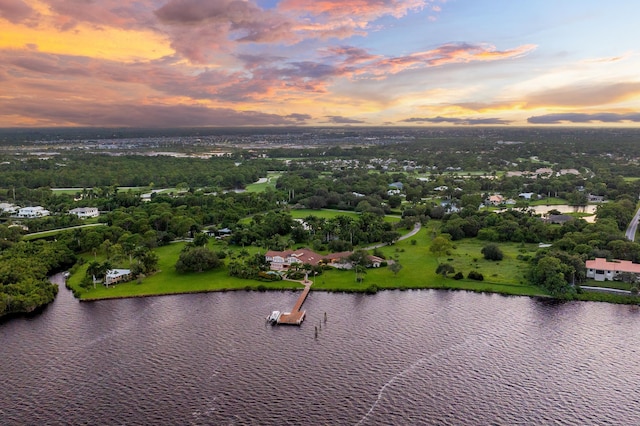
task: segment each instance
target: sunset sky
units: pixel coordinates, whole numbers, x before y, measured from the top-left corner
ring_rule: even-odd
[[[624,0],[405,0],[0,0],[0,127],[61,126],[127,126],[138,127],[280,125],[556,125],[637,126],[640,122],[640,2]]]

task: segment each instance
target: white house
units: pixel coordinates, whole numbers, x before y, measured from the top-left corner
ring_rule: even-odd
[[[0,209],[3,213],[14,214],[18,212],[19,207],[13,204],[7,203],[0,203]]]
[[[614,280],[619,273],[623,273],[625,272],[640,275],[640,264],[632,263],[631,261],[619,260],[615,260],[611,262],[608,261],[604,258],[597,258],[594,260],[590,260],[586,261],[587,274],[586,272],[587,278],[591,278],[597,281]]]
[[[36,206],[32,207],[25,207],[18,210],[18,218],[35,218],[42,217],[50,215],[49,211],[40,206]]]
[[[97,208],[93,207],[83,207],[81,208],[75,208],[69,211],[69,214],[72,214],[77,216],[80,218],[86,218],[97,217],[99,216],[99,212]]]
[[[121,282],[125,282],[131,280],[131,270],[127,269],[113,269],[107,271],[105,276],[104,283],[107,286],[115,284]]]

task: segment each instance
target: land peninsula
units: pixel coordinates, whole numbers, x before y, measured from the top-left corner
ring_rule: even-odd
[[[594,259],[640,262],[640,246],[635,241],[635,228],[629,232],[640,192],[640,130],[547,129],[387,129],[249,130],[197,129],[197,136],[121,135],[104,140],[82,132],[82,138],[61,139],[57,133],[31,142],[24,132],[4,141],[2,156],[4,186],[0,191],[2,251],[0,259],[0,312],[11,313],[31,310],[52,300],[56,292],[46,280],[47,274],[69,270],[68,285],[81,300],[223,290],[289,290],[301,288],[295,281],[306,274],[313,280],[312,291],[374,292],[386,289],[454,289],[570,299],[637,303],[637,275],[623,272],[606,281],[595,281],[585,263]],[[321,256],[344,252],[343,259],[332,264],[304,262],[275,271],[265,255],[270,251],[286,252],[307,249]],[[619,294],[586,291],[587,286],[627,291]],[[420,232],[402,240],[418,223]]]

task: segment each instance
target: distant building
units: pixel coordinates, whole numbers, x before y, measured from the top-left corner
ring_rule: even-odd
[[[580,175],[580,173],[578,170],[574,169],[562,169],[559,171],[559,175],[565,175],[569,174],[574,175]]]
[[[587,271],[586,276],[597,281],[614,280],[619,273],[632,273],[636,275],[640,275],[640,264],[632,263],[631,261],[619,260],[615,260],[611,262],[608,261],[604,258],[597,258],[594,260],[588,260],[585,264]]]
[[[550,175],[553,174],[553,170],[550,168],[538,168],[535,172],[536,174],[541,175],[546,174]]]
[[[600,196],[591,194],[588,194],[588,201],[594,203],[599,203],[604,202],[604,196]]]
[[[35,206],[33,207],[25,207],[18,210],[18,218],[37,218],[51,215],[49,211],[40,206]]]
[[[487,200],[488,204],[491,204],[495,206],[503,203],[504,202],[504,198],[502,195],[498,194],[493,194],[495,195],[491,195]]]
[[[0,203],[0,209],[3,213],[14,214],[18,211],[19,207],[13,204],[7,203]]]
[[[80,218],[88,218],[97,217],[99,216],[99,212],[97,208],[93,207],[83,207],[81,208],[75,208],[69,211],[69,214],[75,215],[79,217]]]
[[[402,190],[403,188],[403,184],[400,182],[395,182],[390,184],[389,183],[389,187],[396,188],[394,189]]]
[[[531,200],[535,193],[531,192],[526,192],[528,193],[521,193],[517,196],[526,200]]]

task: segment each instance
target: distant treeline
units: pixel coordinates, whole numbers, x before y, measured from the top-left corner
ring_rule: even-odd
[[[163,156],[152,157],[134,156],[116,156],[81,154],[73,154],[63,158],[59,157],[46,160],[30,159],[22,161],[10,157],[0,167],[3,188],[16,188],[69,187],[90,188],[116,186],[139,186],[172,187],[181,184],[191,187],[209,187],[225,189],[242,188],[266,175],[267,170],[277,168],[278,164],[270,161],[256,160],[238,165],[231,159],[214,157],[209,160]]]

